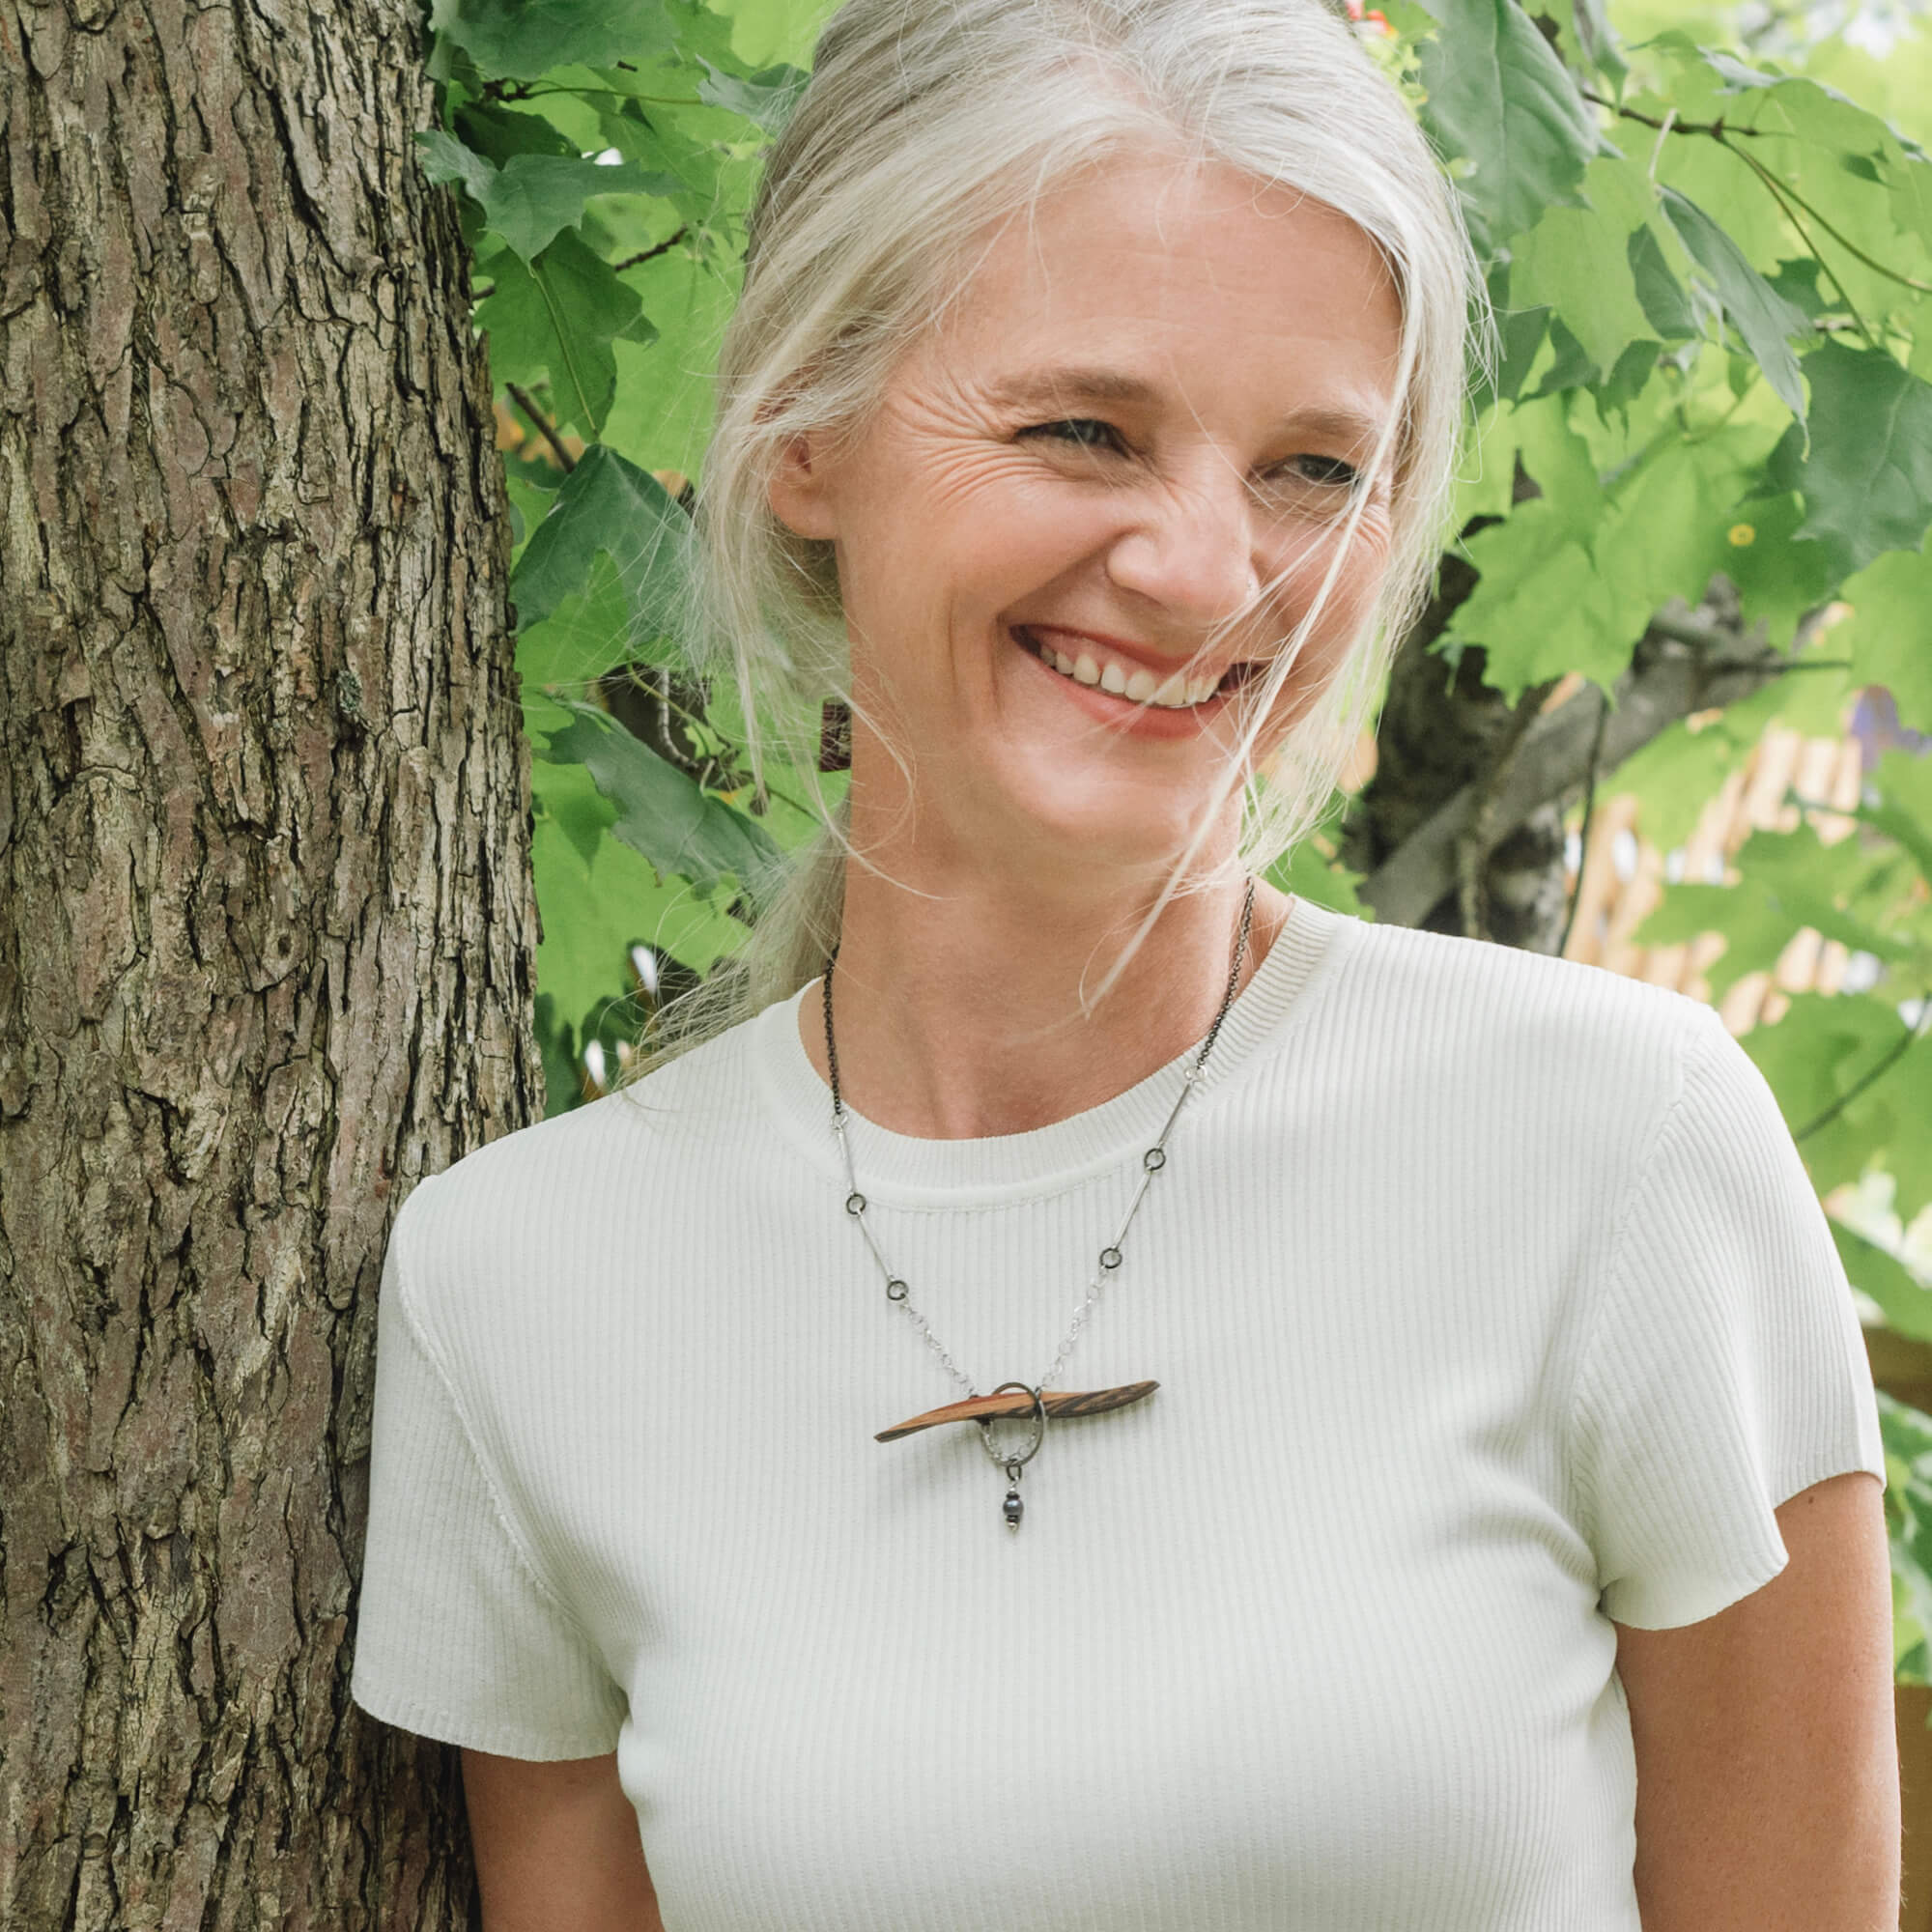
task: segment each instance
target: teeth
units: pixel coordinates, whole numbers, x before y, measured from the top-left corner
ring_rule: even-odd
[[[1028,639],[1037,645],[1039,658],[1057,671],[1090,687],[1096,687],[1134,702],[1174,709],[1191,708],[1216,695],[1221,680],[1206,675],[1189,678],[1177,670],[1163,680],[1142,666],[1129,671],[1111,660],[1104,664],[1086,651],[1075,658],[1045,644],[1043,640]]]

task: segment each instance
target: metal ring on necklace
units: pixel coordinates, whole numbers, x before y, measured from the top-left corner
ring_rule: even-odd
[[[997,1395],[1012,1390],[1027,1393],[1033,1400],[1035,1415],[1034,1438],[1024,1455],[1002,1455],[992,1450],[991,1432],[993,1421],[1000,1418],[980,1418],[984,1443],[996,1461],[1008,1469],[1009,1476],[1014,1469],[1023,1465],[1037,1454],[1043,1440],[1047,1423],[1047,1416],[1041,1389],[1017,1380],[1001,1383],[987,1394]]]

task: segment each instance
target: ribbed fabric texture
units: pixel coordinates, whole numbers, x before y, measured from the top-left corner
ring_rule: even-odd
[[[1820,1208],[1766,1084],[1713,1013],[1676,994],[1558,960],[1350,919],[1301,902],[1240,998],[1060,1386],[1162,1385],[1133,1409],[1055,1424],[1023,1478],[1024,1526],[1003,1525],[1004,1479],[964,1424],[880,1445],[874,1432],[958,1395],[883,1286],[850,1217],[825,1088],[803,1052],[794,998],[622,1094],[497,1141],[415,1190],[398,1221],[383,1283],[370,1518],[352,1691],[378,1718],[478,1749],[543,1760],[616,1751],[670,1932],[1640,1932],[1633,1885],[1634,1765],[1610,1618],[1654,1628],[1705,1618],[1772,1578],[1787,1560],[1772,1511],[1799,1489],[1851,1468],[1885,1476],[1875,1402],[1851,1298]],[[854,1155],[877,1235],[935,1330],[979,1387],[1040,1377],[1180,1086],[1183,1058],[1088,1114],[1010,1138],[930,1143],[854,1122]]]

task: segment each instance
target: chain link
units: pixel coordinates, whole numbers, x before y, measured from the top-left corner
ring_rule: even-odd
[[[1072,1324],[1036,1388],[1044,1392],[1059,1375],[1099,1297],[1104,1281],[1123,1264],[1125,1236],[1156,1174],[1167,1165],[1166,1143],[1196,1084],[1234,999],[1248,943],[1254,900],[1254,879],[1247,879],[1240,921],[1224,997],[1194,1060],[1184,1071],[1181,1090],[1153,1145],[1142,1154],[1142,1173],[1127,1210],[1112,1241],[1101,1251],[1098,1267],[1073,1316]],[[907,1283],[893,1270],[867,1219],[869,1204],[857,1183],[839,1081],[832,1011],[832,975],[838,950],[836,944],[826,961],[821,984],[834,1121],[848,1181],[845,1210],[856,1222],[883,1275],[888,1298],[903,1311],[949,1375],[970,1400],[980,1394],[911,1300]],[[1007,1468],[1009,1460],[994,1446],[990,1423],[980,1429],[981,1445],[994,1463]]]

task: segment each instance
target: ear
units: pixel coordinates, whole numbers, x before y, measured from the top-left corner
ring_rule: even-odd
[[[810,435],[798,435],[786,442],[768,487],[768,504],[778,520],[798,536],[830,541],[838,535],[829,469],[822,446]]]

